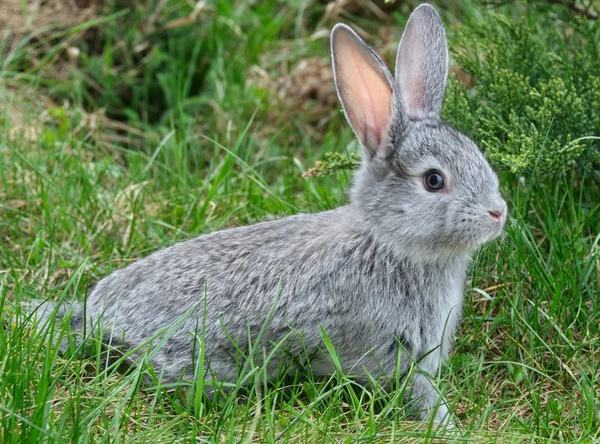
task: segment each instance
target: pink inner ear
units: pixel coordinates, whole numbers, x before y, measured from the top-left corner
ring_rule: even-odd
[[[364,144],[368,136],[373,137],[378,144],[382,142],[390,123],[390,108],[392,91],[390,85],[374,67],[370,54],[365,54],[364,50],[357,45],[352,36],[343,32],[339,39],[337,50],[338,70],[338,77],[343,83],[342,93],[347,114],[357,134]]]

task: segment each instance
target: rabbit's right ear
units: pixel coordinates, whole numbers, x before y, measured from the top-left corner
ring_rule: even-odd
[[[349,26],[338,24],[333,27],[331,38],[331,46],[334,77],[338,95],[346,116],[356,135],[371,158],[387,143],[392,119],[391,107],[393,90],[392,86],[393,82],[391,75],[383,62],[375,53]]]

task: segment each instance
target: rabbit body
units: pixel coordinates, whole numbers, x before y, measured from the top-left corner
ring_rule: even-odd
[[[316,214],[291,216],[285,219],[217,232],[196,238],[157,252],[100,281],[88,297],[85,313],[94,320],[102,317],[104,328],[114,330],[117,339],[123,331],[126,343],[141,344],[153,337],[157,332],[184,317],[183,323],[156,352],[152,360],[158,373],[171,382],[193,374],[193,355],[198,356],[192,331],[204,337],[204,353],[217,380],[233,380],[236,375],[236,349],[232,341],[245,353],[264,325],[265,333],[261,345],[281,342],[292,328],[301,333],[301,339],[294,336],[284,345],[286,352],[298,355],[315,352],[311,367],[314,373],[327,374],[333,371],[326,353],[317,352],[322,345],[321,327],[338,350],[344,372],[364,375],[363,367],[373,375],[391,375],[395,368],[399,344],[416,359],[433,350],[429,371],[435,371],[441,356],[445,355],[460,313],[464,278],[468,256],[428,263],[415,263],[396,254],[393,247],[384,243],[362,223],[351,206]],[[276,373],[278,360],[273,360],[271,372]],[[186,316],[186,312],[194,307],[193,314]]]
[[[423,418],[433,413],[437,422],[448,419],[448,410],[425,374],[435,373],[448,353],[461,311],[465,276],[472,252],[487,241],[499,235],[506,219],[506,205],[500,194],[497,177],[474,142],[441,121],[440,115],[448,69],[448,54],[443,26],[434,8],[426,4],[417,8],[409,18],[398,52],[394,77],[376,54],[349,27],[337,24],[332,32],[331,45],[336,88],[346,116],[360,142],[363,163],[355,175],[349,205],[331,211],[301,215],[208,234],[159,251],[101,280],[88,296],[85,311],[79,306],[72,318],[75,329],[81,329],[85,321],[101,324],[113,343],[123,337],[126,348],[139,346],[170,326],[177,325],[151,359],[158,373],[169,381],[192,377],[200,339],[208,367],[218,380],[234,381],[241,356],[245,355],[263,333],[260,345],[270,349],[275,342],[288,354],[309,353],[313,373],[328,374],[335,370],[323,346],[323,329],[338,352],[342,369],[349,374],[387,378],[396,370],[405,370],[408,364],[416,361],[421,371],[413,375],[413,397],[421,406]],[[277,370],[277,358],[267,364],[271,377]]]

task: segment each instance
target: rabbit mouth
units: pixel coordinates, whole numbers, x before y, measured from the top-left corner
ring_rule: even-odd
[[[504,227],[504,223],[500,223],[496,225],[487,238],[483,243],[485,243],[497,238],[502,234]]]
[[[497,224],[499,225],[490,230],[486,230],[486,232],[481,233],[480,237],[476,237],[465,243],[464,248],[471,253],[475,251],[481,247],[485,244],[501,236],[503,232],[503,228],[504,224]]]

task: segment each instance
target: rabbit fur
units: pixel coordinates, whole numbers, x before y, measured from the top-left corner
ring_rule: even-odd
[[[117,337],[125,347],[136,347],[176,323],[163,345],[150,358],[157,373],[170,382],[194,377],[194,356],[198,356],[199,335],[207,365],[217,380],[234,381],[236,377],[236,353],[247,352],[262,330],[262,344],[284,343],[286,352],[292,355],[310,351],[313,374],[331,374],[335,369],[323,345],[322,328],[338,352],[343,371],[364,378],[365,371],[382,380],[416,362],[419,370],[412,375],[412,396],[421,410],[421,417],[444,422],[450,413],[427,375],[435,374],[449,351],[462,309],[464,281],[472,253],[481,245],[500,234],[506,218],[506,205],[500,194],[497,177],[474,142],[442,121],[440,115],[449,64],[445,34],[440,18],[432,6],[424,3],[413,11],[401,39],[394,77],[376,53],[349,27],[340,23],[332,29],[331,47],[336,86],[342,107],[362,147],[362,163],[354,178],[349,205],[316,214],[301,214],[273,221],[214,232],[162,249],[102,279],[88,294],[86,303],[74,306],[70,323],[75,330],[82,330],[84,323],[101,326],[115,344]],[[442,173],[445,188],[435,192],[426,189],[424,177],[431,169]],[[272,377],[278,369],[275,360],[268,367]]]

